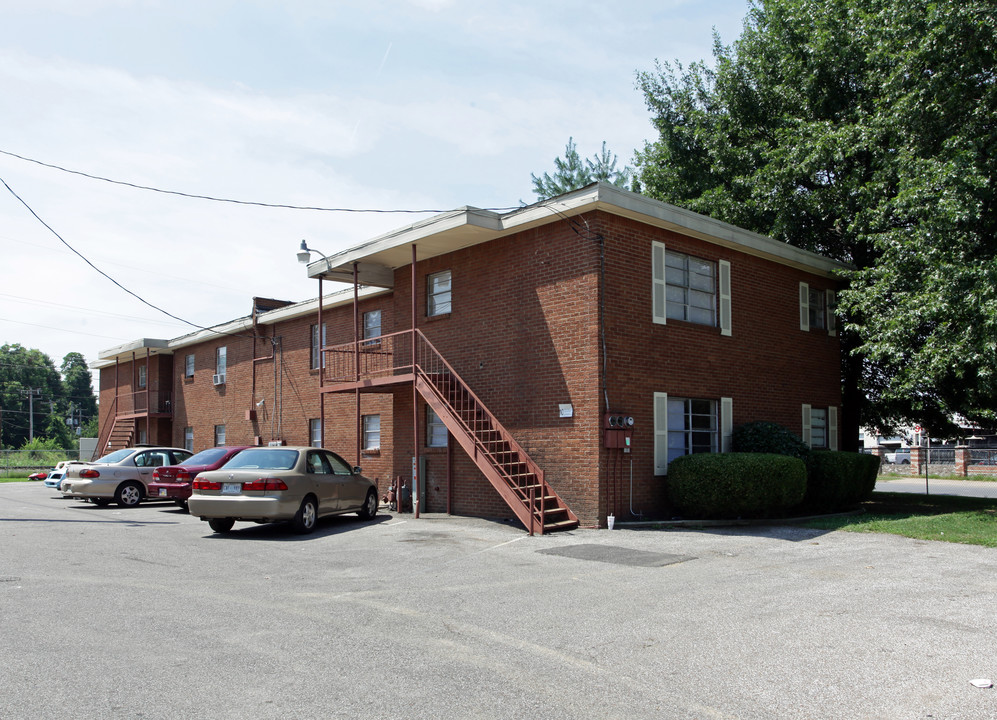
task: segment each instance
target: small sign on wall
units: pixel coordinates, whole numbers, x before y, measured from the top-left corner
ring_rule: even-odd
[[[573,408],[572,404],[568,403],[569,404],[559,404],[559,418],[569,418],[573,417]]]

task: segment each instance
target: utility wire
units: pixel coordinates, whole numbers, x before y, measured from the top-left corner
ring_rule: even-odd
[[[448,212],[448,210],[432,209],[367,209],[336,207],[304,206],[232,199],[163,189],[109,178],[71,169],[19,155],[5,150],[0,150],[0,154],[5,155],[48,168],[104,182],[158,193],[203,200],[241,205],[283,209],[330,212],[383,214],[420,214]],[[483,208],[492,211],[503,211],[516,209],[512,207],[505,208]]]
[[[49,225],[15,192],[4,179],[0,177],[0,182],[31,214],[41,224],[52,233],[55,237],[93,269],[123,291],[132,296],[147,306],[182,323],[201,330],[205,330],[220,335],[250,338],[254,336],[220,332],[209,327],[203,326],[173,314],[153,304],[126,287],[92,263],[89,259],[74,248],[57,232]]]

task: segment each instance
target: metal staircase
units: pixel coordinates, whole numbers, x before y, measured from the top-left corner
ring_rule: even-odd
[[[105,425],[105,429],[101,433],[91,461],[118,449],[129,447],[135,432],[135,419],[130,419],[119,418],[113,415],[114,406],[112,403],[111,414],[111,422]]]
[[[421,332],[417,332],[415,368],[415,386],[450,432],[531,534],[573,529],[579,525],[578,518],[546,482],[543,471],[522,447],[488,410]]]

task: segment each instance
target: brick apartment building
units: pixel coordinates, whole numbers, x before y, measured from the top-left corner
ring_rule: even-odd
[[[515,518],[540,530],[605,525],[607,516],[656,515],[664,510],[668,460],[680,454],[728,449],[733,426],[758,419],[781,423],[816,447],[837,448],[840,389],[840,349],[832,312],[840,263],[711,219],[601,183],[504,214],[469,207],[445,213],[308,264],[308,277],[318,280],[318,299],[294,305],[256,298],[251,316],[172,340],[141,339],[100,354],[101,449],[139,442],[169,443],[198,450],[217,444],[320,444],[335,450],[384,484],[396,476],[415,480],[421,511]],[[350,283],[351,289],[323,296],[323,281]]]

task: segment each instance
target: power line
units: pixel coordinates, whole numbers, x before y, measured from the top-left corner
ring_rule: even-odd
[[[89,259],[73,247],[57,232],[42,219],[10,186],[4,179],[0,177],[0,183],[30,212],[33,217],[47,229],[68,248],[94,270],[125,292],[149,307],[182,323],[201,330],[212,332],[218,335],[236,337],[250,338],[254,336],[221,332],[205,326],[189,321],[151,303],[123,285],[115,279],[92,263]],[[0,153],[5,152],[0,149]]]
[[[423,214],[448,212],[448,210],[434,209],[367,209],[336,207],[306,206],[232,199],[163,189],[109,178],[71,169],[19,155],[5,150],[0,150],[0,154],[12,157],[41,166],[103,182],[159,193],[194,199],[233,204],[282,209],[329,212],[381,214]],[[485,210],[502,211],[516,209],[512,207],[504,208],[484,208]]]

